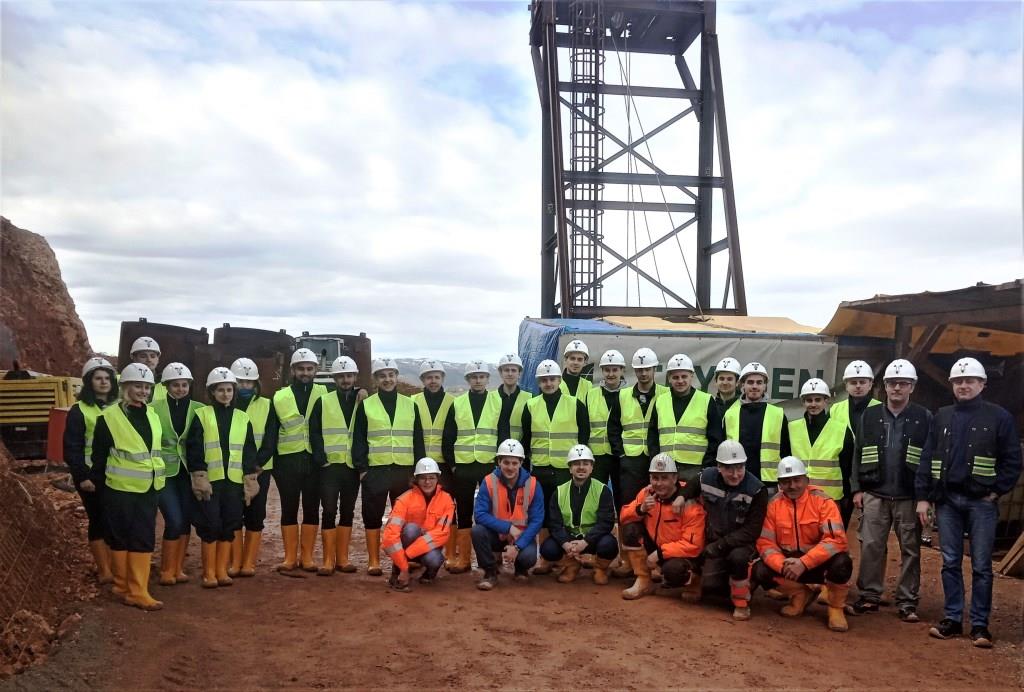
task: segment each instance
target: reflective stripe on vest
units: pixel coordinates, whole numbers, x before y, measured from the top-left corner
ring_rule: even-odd
[[[577,399],[562,393],[557,403],[553,420],[548,416],[547,405],[542,394],[532,397],[527,405],[531,415],[531,447],[529,451],[531,464],[535,466],[552,466],[558,468],[568,468],[567,457],[568,451],[578,443],[579,433],[576,416]]]
[[[362,406],[367,418],[368,461],[370,466],[392,465],[413,466],[415,462],[414,455],[414,429],[416,413],[416,406],[409,397],[399,394],[396,399],[394,422],[388,415],[378,394],[374,394],[363,401]]]
[[[278,455],[291,454],[311,451],[308,436],[308,418],[316,401],[328,392],[323,385],[314,384],[310,394],[305,413],[299,414],[296,400],[291,387],[287,386],[277,391],[274,396],[273,403],[280,425],[276,451]]]
[[[105,419],[113,441],[107,460],[106,473],[106,486],[114,490],[135,493],[146,493],[151,487],[159,491],[165,486],[164,463],[160,455],[161,424],[158,417],[151,407],[146,406],[146,416],[151,429],[151,439],[148,445],[134,428],[118,402],[106,408],[101,414]]]
[[[592,453],[596,455],[611,455],[611,449],[608,437],[608,421],[610,413],[604,394],[604,387],[594,387],[587,393],[586,405],[590,423],[590,436],[588,445],[591,449]]]
[[[649,394],[653,395],[654,400],[649,402],[645,413],[633,394],[633,387],[619,391],[620,415],[620,420],[622,427],[622,437],[624,456],[641,456],[647,454],[647,435],[656,400],[668,392],[669,388],[662,385],[657,385]]]
[[[838,500],[843,497],[843,479],[839,461],[848,427],[846,423],[830,416],[813,445],[810,443],[806,420],[803,416],[789,423],[789,429],[792,454],[805,462],[811,484],[820,487],[831,499]]]
[[[603,483],[591,477],[587,494],[584,501],[580,516],[580,526],[573,523],[570,495],[572,480],[557,487],[557,500],[565,528],[573,536],[585,536],[597,522],[597,512],[601,495],[605,487]]]
[[[415,404],[423,432],[426,455],[438,461],[443,457],[441,448],[444,424],[455,398],[450,394],[445,392],[435,417],[431,419],[429,407],[424,392],[414,394],[411,398]]]
[[[767,404],[764,414],[761,433],[760,448],[760,458],[761,466],[760,479],[764,482],[777,483],[777,464],[781,458],[781,440],[784,411],[779,407],[772,404]],[[726,439],[739,441],[740,418],[742,411],[741,406],[730,406],[724,415],[725,431]]]
[[[343,464],[353,469],[353,464],[351,456],[351,437],[349,425],[336,392],[331,392],[321,399],[322,413],[322,435],[324,448],[327,458],[328,464]]]
[[[574,397],[580,401],[585,401],[588,393],[595,386],[592,382],[581,375],[581,376],[578,382],[577,390],[575,395],[570,392],[563,376],[559,386],[560,391],[566,396],[570,396]]]
[[[516,395],[516,399],[510,412],[509,425],[509,434],[510,438],[521,442],[523,437],[522,422],[523,413],[529,400],[533,397],[528,392],[521,390]],[[494,390],[489,393],[489,397],[493,396],[499,403],[499,409],[501,405],[501,398],[498,390]]]
[[[509,522],[524,531],[529,521],[528,511],[536,490],[537,483],[535,478],[530,476],[527,480],[525,485],[516,488],[514,508],[509,506],[507,486],[492,473],[485,478],[486,487],[491,499],[492,512],[497,519]]]
[[[207,471],[209,482],[219,481],[225,478],[224,463],[219,430],[214,406],[204,406],[195,413],[203,427],[204,459],[207,465]],[[243,481],[242,455],[250,420],[246,413],[236,408],[232,412],[228,443],[227,479],[240,485]]]
[[[253,430],[254,440],[258,451],[261,448],[271,404],[270,399],[261,396],[251,400],[249,405],[245,412],[249,417]],[[264,471],[273,469],[273,457],[271,457],[263,467]]]
[[[168,397],[154,401],[151,406],[160,420],[162,432],[161,439],[161,456],[165,465],[165,476],[169,478],[177,476],[185,457],[185,440],[196,411],[203,406],[200,402],[189,401],[183,432],[179,435],[174,428],[168,403]]]
[[[672,394],[657,397],[655,404],[658,414],[659,436],[660,450],[670,454],[677,463],[692,465],[701,465],[708,443],[706,431],[708,423],[707,409],[712,397],[701,390],[694,390],[693,395],[680,419],[676,422]]]
[[[456,398],[454,402],[455,421],[457,429],[457,435],[454,447],[455,460],[457,464],[474,463],[490,463],[494,460],[498,444],[497,427],[501,411],[501,402],[499,397],[490,395],[495,392],[488,393],[478,421],[474,422],[471,403],[468,392]]]
[[[91,457],[95,426],[98,418],[102,413],[102,409],[98,406],[94,404],[89,404],[82,402],[78,402],[74,405],[77,406],[83,417],[85,427],[84,442],[84,457],[87,468],[91,468],[93,466]]]

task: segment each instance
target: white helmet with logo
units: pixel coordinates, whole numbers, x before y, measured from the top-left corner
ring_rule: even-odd
[[[385,357],[372,360],[371,374],[375,375],[379,372],[386,370],[394,370],[396,374],[400,371],[394,359]]]
[[[669,453],[659,453],[650,460],[649,469],[649,473],[677,473],[676,463]]]
[[[417,461],[414,471],[414,476],[433,474],[440,475],[440,470],[436,461],[429,457],[424,457]]]
[[[594,461],[594,455],[591,449],[586,445],[579,444],[573,446],[569,451],[567,455],[567,462],[570,466],[574,461],[585,460]]]
[[[476,374],[480,373],[488,375],[490,374],[489,368],[485,362],[480,360],[472,361],[466,364],[464,374],[465,378],[472,374]]]
[[[739,379],[742,382],[744,378],[751,374],[756,374],[763,375],[767,381],[768,377],[768,373],[766,368],[760,362],[752,362],[745,365],[740,372]]]
[[[498,366],[499,370],[503,366],[509,365],[516,366],[521,370],[523,369],[523,363],[520,357],[514,353],[510,353],[501,356],[498,362]]]
[[[745,451],[741,443],[735,440],[727,440],[720,443],[716,455],[716,462],[723,464],[742,464],[746,462],[747,458]]]
[[[299,348],[291,355],[290,364],[292,366],[303,363],[310,363],[315,365],[319,365],[319,360],[316,354],[311,350],[307,348]]]
[[[161,375],[161,381],[165,383],[171,381],[179,379],[193,380],[192,374],[188,367],[181,363],[177,362],[173,362],[165,366]]]
[[[248,358],[242,357],[237,359],[231,364],[230,369],[238,380],[250,380],[254,381],[259,379],[259,371],[255,362]]]
[[[612,349],[605,352],[600,359],[600,367],[609,366],[618,366],[625,367],[625,361],[623,355],[617,350]]]
[[[582,340],[574,339],[566,344],[563,352],[563,356],[576,352],[577,353],[581,353],[589,359],[589,351],[587,345]]]
[[[156,340],[144,336],[136,339],[133,343],[130,351],[130,355],[133,355],[138,352],[143,351],[153,351],[160,355],[161,352],[160,347]]]
[[[209,372],[206,382],[206,387],[209,388],[222,383],[226,383],[237,384],[237,379],[230,369],[225,367],[217,367]]]
[[[640,368],[657,367],[659,363],[657,355],[653,350],[647,347],[642,347],[634,353],[631,360],[631,364],[633,368]]]
[[[513,456],[521,459],[525,459],[525,451],[522,444],[518,440],[512,439],[507,439],[499,444],[496,452],[496,456]]]
[[[811,378],[804,383],[800,391],[800,397],[811,395],[821,395],[829,398],[831,397],[831,393],[827,384],[822,379],[816,378]]]
[[[112,365],[107,359],[100,357],[92,357],[87,360],[83,366],[82,375],[81,374],[82,379],[86,378],[93,371],[100,368],[109,369],[112,373],[114,369]]]
[[[358,367],[356,363],[351,357],[345,356],[340,356],[333,361],[331,365],[330,372],[333,375],[345,373],[358,373]]]
[[[958,360],[954,363],[950,371],[949,380],[964,377],[975,377],[983,380],[987,380],[987,374],[984,367],[976,358],[966,357]]]
[[[738,376],[741,376],[741,372],[740,363],[735,358],[729,357],[725,357],[716,366],[716,372],[730,372]]]
[[[866,362],[862,360],[854,360],[846,366],[843,376],[844,381],[849,379],[860,378],[873,379],[874,375],[871,366]]]
[[[665,368],[666,373],[678,370],[686,370],[692,372],[694,371],[694,367],[692,361],[688,355],[684,354],[675,354],[668,361]]]
[[[561,369],[558,363],[553,360],[547,359],[541,362],[536,368],[535,377],[539,377],[556,376],[561,377]]]
[[[446,371],[442,362],[438,360],[427,359],[421,362],[419,369],[419,375],[421,378],[426,374],[433,372],[438,372],[444,375]]]
[[[903,359],[896,359],[889,364],[886,368],[883,379],[885,380],[896,379],[904,379],[916,382],[918,378],[915,366],[907,360]]]
[[[803,461],[794,456],[787,456],[780,460],[777,467],[777,479],[781,480],[787,478],[807,475],[807,470]]]
[[[119,380],[119,384],[136,383],[143,383],[154,384],[154,376],[152,370],[145,365],[138,363],[130,363],[122,371]]]

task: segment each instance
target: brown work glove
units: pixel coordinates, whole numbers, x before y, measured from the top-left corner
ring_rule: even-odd
[[[257,478],[258,474],[254,473],[245,475],[243,481],[245,505],[249,506],[253,498],[259,493],[260,489]]]
[[[198,471],[190,473],[193,494],[198,501],[207,501],[211,499],[213,490],[206,471]]]

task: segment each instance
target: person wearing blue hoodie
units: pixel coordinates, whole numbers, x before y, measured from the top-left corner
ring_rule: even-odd
[[[542,489],[536,479],[522,466],[525,456],[524,446],[513,438],[499,444],[496,455],[497,469],[482,480],[474,505],[474,524],[471,535],[477,562],[484,572],[483,578],[476,584],[479,590],[491,590],[497,585],[499,561],[514,564],[515,581],[527,581],[530,568],[537,562],[536,536],[544,524],[545,503]]]

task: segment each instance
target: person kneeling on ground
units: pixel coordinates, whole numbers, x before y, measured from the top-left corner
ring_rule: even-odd
[[[776,587],[789,598],[789,604],[781,609],[781,614],[790,618],[801,615],[815,592],[807,584],[825,584],[828,590],[828,627],[834,631],[845,631],[849,628],[843,611],[854,566],[848,553],[847,538],[837,504],[819,488],[809,484],[806,467],[800,459],[789,455],[778,463],[779,492],[769,501],[766,516],[757,547],[761,560],[755,564],[752,577],[755,583],[766,589]]]
[[[543,492],[538,482],[522,465],[525,454],[523,444],[513,439],[507,439],[498,446],[496,457],[498,468],[481,481],[474,506],[474,524],[471,535],[477,561],[485,574],[477,586],[479,590],[492,590],[497,584],[499,561],[514,564],[515,581],[528,581],[528,571],[537,561],[536,537],[543,524],[545,507]]]
[[[409,591],[410,571],[410,560],[417,560],[425,569],[419,580],[422,585],[432,583],[444,561],[443,549],[449,538],[455,518],[455,506],[451,495],[438,485],[441,472],[435,460],[426,456],[418,461],[414,470],[413,487],[398,498],[391,512],[382,535],[382,543],[393,564],[390,585],[398,591]]]
[[[541,554],[548,562],[559,562],[562,569],[558,577],[558,582],[567,583],[574,581],[582,565],[583,555],[595,555],[593,580],[595,584],[603,585],[608,583],[608,568],[618,551],[618,544],[612,533],[615,521],[615,511],[611,490],[602,482],[592,477],[595,461],[591,449],[585,445],[576,445],[566,455],[572,480],[559,486],[556,492],[549,500],[549,536],[540,547]]]
[[[620,515],[620,528],[623,544],[636,578],[633,586],[621,592],[624,599],[634,600],[652,592],[651,570],[660,566],[663,577],[663,588],[687,587],[683,595],[700,592],[700,577],[695,572],[695,560],[702,552],[705,542],[705,511],[697,496],[698,489],[694,484],[679,480],[676,463],[668,453],[659,453],[651,459],[649,470],[650,484],[639,492],[633,501],[623,506]],[[672,505],[678,501],[685,502],[681,512]]]

